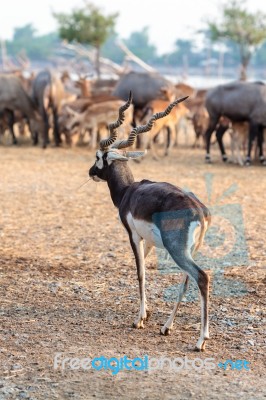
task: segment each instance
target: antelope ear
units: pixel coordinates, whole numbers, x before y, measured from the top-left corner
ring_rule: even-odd
[[[141,157],[142,157],[147,154],[147,150],[143,151],[134,151],[126,152],[126,156],[129,158],[134,159]]]
[[[109,161],[117,160],[122,161],[128,161],[128,158],[124,156],[123,155],[116,152],[108,152],[107,157],[107,161],[109,164]]]

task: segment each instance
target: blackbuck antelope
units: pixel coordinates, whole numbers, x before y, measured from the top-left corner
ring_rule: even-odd
[[[195,348],[199,351],[204,350],[206,341],[209,337],[208,320],[209,276],[193,261],[193,256],[202,243],[210,221],[210,214],[208,210],[193,193],[185,191],[169,183],[144,180],[136,183],[127,162],[129,159],[144,156],[142,151],[130,151],[124,150],[134,144],[137,135],[151,130],[155,121],[168,115],[175,106],[188,97],[181,98],[174,101],[162,112],[157,113],[152,116],[146,125],[138,126],[133,129],[126,140],[116,140],[118,135],[117,129],[123,122],[125,118],[125,112],[132,102],[131,92],[129,99],[119,110],[119,116],[117,121],[109,126],[110,136],[106,139],[100,141],[100,148],[96,153],[96,161],[89,171],[89,176],[96,182],[103,181],[107,182],[114,205],[118,208],[120,220],[127,231],[136,262],[140,296],[140,309],[139,314],[133,325],[136,328],[144,328],[144,322],[147,318],[147,308],[145,292],[145,259],[153,246],[166,249],[184,275],[178,299],[169,318],[161,330],[161,334],[168,335],[173,327],[173,321],[180,303],[187,289],[189,276],[196,281],[200,292],[201,302],[201,333]]]

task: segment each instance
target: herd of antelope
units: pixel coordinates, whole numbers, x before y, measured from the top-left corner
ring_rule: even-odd
[[[116,81],[93,82],[83,76],[73,80],[68,73],[64,73],[60,76],[52,71],[44,70],[26,79],[21,73],[0,73],[0,140],[7,131],[11,135],[13,144],[17,144],[18,140],[17,135],[21,136],[27,133],[31,136],[32,143],[36,145],[40,143],[44,148],[50,143],[59,147],[64,141],[66,145],[87,144],[92,149],[96,148],[98,143],[107,135],[108,126],[116,117],[117,111],[124,103],[125,98],[115,89]],[[134,94],[138,95],[140,89],[137,83],[131,88],[133,95],[133,101],[126,113],[126,119],[120,132],[122,136],[137,124],[145,125],[152,115],[166,108],[169,103],[179,97],[189,96],[188,100],[184,103],[179,103],[167,117],[156,122],[150,132],[142,136],[135,146],[144,149],[150,148],[152,156],[158,160],[158,148],[161,154],[166,156],[170,153],[172,146],[176,146],[178,141],[178,132],[181,128],[185,132],[192,128],[194,133],[194,140],[192,147],[207,146],[206,161],[210,161],[210,112],[207,108],[208,90],[196,90],[186,84],[168,85],[161,84],[160,89],[152,92],[140,106],[134,101]],[[256,134],[251,139],[249,134],[250,126],[248,119],[231,119],[221,110],[219,116],[211,130],[216,130],[217,141],[222,152],[223,160],[228,161],[221,138],[226,130],[230,134],[231,146],[231,161],[241,165],[250,163],[250,149],[246,158],[245,153],[249,144],[256,139]],[[260,162],[265,163],[262,150],[260,150]],[[258,144],[263,143],[263,139],[258,137]]]

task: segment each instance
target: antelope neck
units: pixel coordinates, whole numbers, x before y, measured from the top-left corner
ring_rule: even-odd
[[[132,173],[130,169],[127,164],[127,161],[114,161],[109,168],[108,174],[107,181],[111,196],[113,203],[118,209],[127,190],[134,182],[134,178]]]

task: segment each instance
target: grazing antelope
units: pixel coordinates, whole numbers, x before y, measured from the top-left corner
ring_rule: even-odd
[[[82,130],[91,130],[91,139],[90,146],[92,149],[96,149],[98,131],[105,129],[108,122],[113,120],[117,113],[117,108],[123,105],[125,101],[119,100],[108,100],[110,101],[105,101],[88,106],[83,112],[79,113],[72,109],[68,106],[65,108],[66,112],[64,120],[64,127],[67,132],[71,132],[75,133],[74,127],[75,128],[79,127]],[[130,105],[125,123],[126,126],[131,126],[131,122],[133,118],[133,107]]]
[[[210,214],[208,210],[193,193],[185,191],[169,183],[163,182],[154,182],[147,180],[135,182],[127,161],[144,155],[142,151],[127,151],[126,149],[133,145],[138,134],[151,130],[155,121],[167,116],[176,105],[186,99],[186,97],[174,101],[162,112],[157,113],[152,116],[146,125],[138,126],[132,129],[127,139],[116,141],[118,134],[117,129],[123,122],[125,118],[125,112],[132,102],[131,92],[128,100],[119,110],[119,116],[117,121],[109,126],[110,136],[106,139],[100,141],[100,148],[96,153],[96,161],[89,171],[89,175],[95,182],[106,181],[109,187],[112,200],[119,211],[119,217],[128,234],[130,243],[135,257],[139,284],[140,302],[140,309],[139,314],[133,325],[136,328],[144,328],[144,322],[147,318],[147,309],[145,291],[145,259],[153,246],[166,249],[177,265],[182,270],[184,277],[177,302],[169,318],[161,330],[161,334],[168,335],[173,327],[173,321],[180,303],[187,289],[189,276],[196,281],[199,288],[201,300],[201,329],[200,336],[195,347],[198,351],[205,350],[205,340],[209,338],[208,321],[209,276],[193,261],[193,256],[202,243],[210,221]]]

